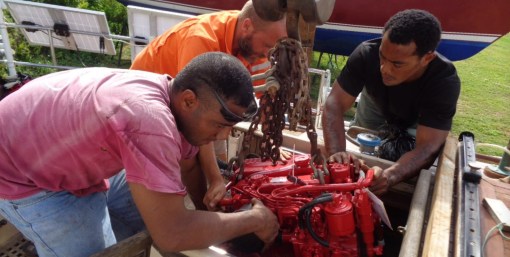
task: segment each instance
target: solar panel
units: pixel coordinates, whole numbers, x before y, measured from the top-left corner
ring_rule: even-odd
[[[9,0],[3,0],[18,26],[19,25],[31,26],[20,29],[31,45],[36,45],[61,48],[77,51],[82,51],[115,55],[116,53],[110,33],[105,14],[102,12],[52,5],[27,1]]]
[[[178,23],[184,20],[195,16],[175,12],[158,10],[129,5],[131,6],[127,6],[128,14],[129,35],[134,46],[131,52],[131,60],[133,60],[136,56],[146,45],[142,43],[136,43],[134,39],[144,40],[149,42],[157,36],[163,33],[168,29],[174,26]]]

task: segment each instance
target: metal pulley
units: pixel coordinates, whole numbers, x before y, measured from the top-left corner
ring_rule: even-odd
[[[308,69],[307,55],[302,46],[299,35],[299,16],[303,17],[304,21],[308,23],[322,24],[330,17],[334,6],[335,0],[252,0],[257,15],[266,20],[276,21],[286,17],[286,21],[288,38],[281,38],[271,50],[268,57],[272,68],[261,76],[252,79],[266,78],[265,92],[260,99],[260,110],[252,121],[243,141],[243,146],[239,155],[240,170],[241,178],[244,171],[244,157],[250,148],[250,142],[256,128],[261,124],[262,136],[259,142],[260,155],[262,160],[271,159],[274,165],[280,159],[280,150],[283,140],[282,132],[286,125],[286,114],[289,122],[288,130],[296,131],[298,123],[305,124],[310,143],[311,155],[316,157],[314,162],[320,164],[321,160],[325,161],[317,146],[317,134],[312,119],[311,101],[309,92]]]
[[[287,0],[252,0],[253,5],[256,12],[258,16],[265,20],[273,21],[277,21],[283,18],[284,15],[286,11]]]
[[[296,11],[300,13],[305,21],[309,23],[315,23],[318,25],[325,23],[330,17],[334,8],[335,0],[252,0],[255,10],[260,17],[266,20],[276,21],[281,19],[287,11]]]
[[[318,25],[325,23],[330,17],[333,11],[335,3],[335,0],[287,0],[287,6],[288,10],[296,10],[302,15],[304,20],[309,23],[315,23]]]
[[[301,41],[299,33],[299,16],[302,16],[304,21],[316,25],[324,24],[330,17],[334,8],[335,0],[252,0],[257,15],[266,20],[275,21],[282,19],[286,13],[287,25],[287,32],[289,37]]]

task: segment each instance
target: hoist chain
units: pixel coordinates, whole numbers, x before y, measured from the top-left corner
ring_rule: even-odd
[[[283,137],[282,132],[285,127],[285,114],[287,114],[289,125],[289,130],[296,131],[298,124],[306,124],[306,130],[311,146],[311,156],[321,156],[317,146],[317,134],[312,119],[309,79],[308,78],[308,65],[307,56],[299,41],[291,38],[286,38],[278,41],[276,45],[269,53],[269,59],[274,70],[271,77],[266,80],[276,80],[280,88],[276,91],[267,90],[261,98],[259,112],[254,118],[244,138],[240,155],[238,161],[241,165],[241,175],[243,170],[244,157],[250,147],[254,132],[261,122],[262,137],[259,144],[261,159],[264,161],[270,158],[275,164],[280,156],[280,146],[282,145]],[[316,161],[321,162],[319,157]]]

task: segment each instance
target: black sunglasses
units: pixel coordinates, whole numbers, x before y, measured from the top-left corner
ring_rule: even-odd
[[[257,114],[258,108],[254,97],[252,101],[245,112],[240,116],[230,111],[226,104],[216,91],[212,90],[217,100],[220,104],[221,105],[221,109],[220,111],[225,120],[229,122],[235,122],[235,123],[243,121],[249,121]]]

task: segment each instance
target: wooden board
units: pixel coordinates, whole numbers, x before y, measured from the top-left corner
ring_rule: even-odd
[[[151,257],[203,257],[234,257],[233,255],[211,250],[212,249],[203,249],[195,250],[183,251],[179,253],[170,253],[162,254],[158,253],[153,247],[153,252],[151,253]]]
[[[432,201],[430,215],[427,225],[425,238],[422,255],[423,257],[450,256],[450,237],[453,231],[451,226],[454,203],[454,187],[455,163],[458,144],[458,140],[451,134],[447,139],[442,153],[439,158],[438,165],[435,176],[434,191],[432,197]]]
[[[92,257],[149,257],[151,253],[152,239],[148,232],[144,231],[134,235],[118,243],[107,248],[101,252],[90,256]]]
[[[510,184],[499,181],[501,180],[484,177],[480,184],[480,203],[482,203],[483,198],[487,197],[490,198],[498,199],[504,202],[507,207],[510,208]],[[498,232],[493,231],[489,236],[485,248],[485,256],[497,257],[510,256],[510,240],[504,240]],[[487,234],[496,224],[486,208],[482,207],[480,211],[482,231],[482,240],[484,240]],[[505,233],[506,237],[510,237],[510,233]]]
[[[412,217],[406,221],[406,231],[401,246],[399,257],[416,257],[420,256],[419,249],[420,244],[422,241],[422,231],[424,227],[424,221],[427,216],[427,212],[425,206],[428,200],[430,189],[430,182],[432,178],[431,172],[426,170],[422,170],[419,176],[418,183],[414,192],[408,217]]]

